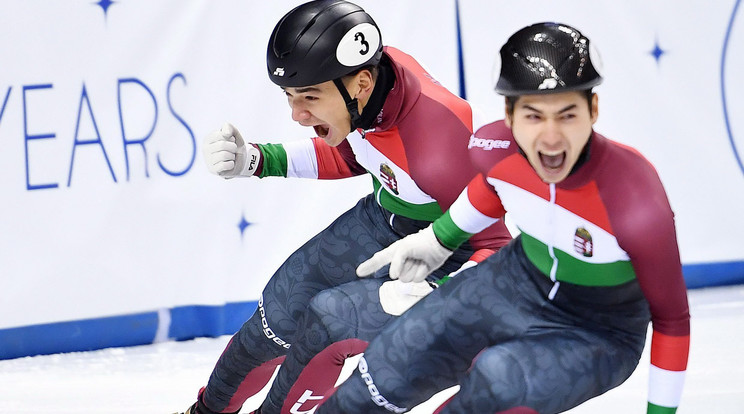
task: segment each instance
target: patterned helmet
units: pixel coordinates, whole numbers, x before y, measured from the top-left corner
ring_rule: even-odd
[[[507,96],[516,96],[528,94],[555,93],[568,91],[589,89],[600,84],[603,80],[596,67],[600,64],[596,51],[591,47],[589,39],[585,37],[576,29],[568,25],[557,23],[539,23],[523,28],[512,35],[500,50],[501,63],[495,88],[497,93]]]

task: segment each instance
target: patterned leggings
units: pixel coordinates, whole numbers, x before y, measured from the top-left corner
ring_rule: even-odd
[[[391,227],[388,217],[371,195],[359,201],[357,205],[342,215],[329,226],[293,253],[281,266],[266,285],[256,311],[234,336],[219,359],[199,400],[199,411],[221,413],[237,412],[246,400],[264,387],[285,355],[301,345],[295,339],[300,321],[308,310],[311,299],[324,290],[351,283],[367,284],[364,280],[358,279],[355,272],[356,266],[376,252],[404,236],[426,226],[428,223],[395,218]],[[283,366],[272,394],[286,395],[303,367],[309,350],[305,347],[300,358],[291,356],[293,370],[287,373]],[[472,252],[468,248],[457,251],[435,277],[439,277],[457,268],[466,261]],[[368,340],[382,328],[383,323],[375,327],[370,326],[364,337]],[[374,309],[380,308],[378,298],[370,297],[364,306]],[[389,280],[386,271],[377,273],[374,277]],[[271,412],[270,403],[265,412]],[[373,319],[374,314],[364,316]]]
[[[460,383],[460,390],[440,413],[495,413],[518,407],[529,407],[543,414],[565,411],[622,383],[632,374],[640,358],[650,317],[647,304],[636,281],[616,287],[584,287],[562,283],[553,301],[546,299],[553,284],[527,260],[518,238],[477,266],[459,274],[388,325],[368,346],[356,372],[315,413],[376,413],[405,412],[443,389]]]

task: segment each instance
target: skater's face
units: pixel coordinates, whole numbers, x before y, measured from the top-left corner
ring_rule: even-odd
[[[577,161],[592,132],[592,128],[598,117],[598,98],[595,93],[591,99],[591,109],[585,95],[580,92],[573,91],[551,94],[526,95],[518,97],[511,113],[506,112],[506,123],[511,129],[517,143],[540,178],[547,183],[558,183],[566,178]]]
[[[306,87],[287,87],[283,88],[292,112],[292,119],[303,126],[313,127],[316,134],[332,147],[338,146],[346,137],[349,133],[351,128],[351,119],[342,96],[332,80],[323,83]],[[364,106],[368,100],[374,85],[371,72],[367,70],[363,70],[356,74],[342,79],[351,98],[357,98],[359,105],[359,112],[362,113]]]

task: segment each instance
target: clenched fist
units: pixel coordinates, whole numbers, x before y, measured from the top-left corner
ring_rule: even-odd
[[[254,175],[258,167],[261,156],[260,151],[252,145],[247,145],[238,130],[231,123],[225,123],[220,130],[213,131],[205,139],[203,149],[203,154],[208,170],[212,173],[227,179],[239,176],[249,177]]]

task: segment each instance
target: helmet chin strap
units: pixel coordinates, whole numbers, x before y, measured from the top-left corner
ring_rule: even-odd
[[[358,109],[358,100],[355,98],[351,98],[345,86],[340,78],[332,80],[341,94],[345,102],[346,106],[351,118],[350,132],[356,130],[359,126],[361,122],[361,116]]]

